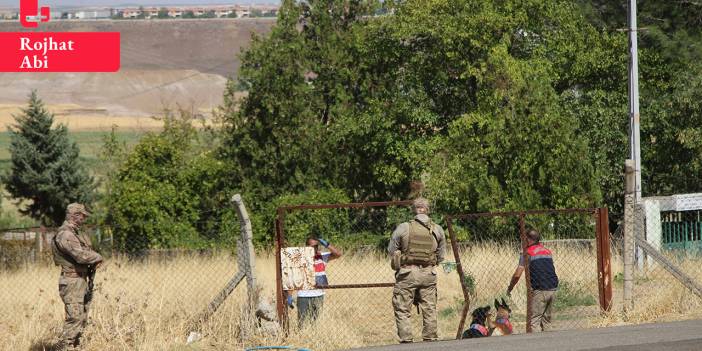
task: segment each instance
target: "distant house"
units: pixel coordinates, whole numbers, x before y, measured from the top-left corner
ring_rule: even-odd
[[[251,12],[250,9],[246,8],[238,8],[235,10],[237,18],[247,18],[251,16]]]
[[[177,8],[172,8],[168,9],[168,16],[174,18],[182,18],[184,12],[183,9]]]
[[[110,18],[112,14],[110,10],[93,10],[89,11],[79,11],[75,12],[74,17],[74,18],[79,19],[99,19]]]
[[[157,18],[159,13],[159,9],[154,7],[149,7],[151,8],[145,8],[143,12],[144,12],[144,14],[145,18],[149,19],[153,18]]]
[[[142,13],[142,11],[140,9],[136,8],[135,9],[127,8],[129,9],[124,9],[122,12],[122,17],[125,18],[133,18],[131,19],[138,18]]]
[[[13,18],[13,16],[17,13],[14,13],[10,11],[6,11],[0,10],[0,19],[8,20]]]
[[[193,12],[194,16],[204,16],[207,11],[203,8],[193,8],[191,11]]]
[[[234,8],[218,8],[216,9],[215,10],[215,16],[220,18],[229,16],[235,12]]]

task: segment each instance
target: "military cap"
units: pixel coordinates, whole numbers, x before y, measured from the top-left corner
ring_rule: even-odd
[[[79,203],[72,203],[67,206],[66,213],[68,215],[76,214],[80,213],[86,215],[86,216],[90,215],[90,212],[88,212],[84,205]]]
[[[430,209],[429,201],[426,198],[420,197],[414,200],[412,205],[414,209],[420,208],[424,208],[428,210]]]

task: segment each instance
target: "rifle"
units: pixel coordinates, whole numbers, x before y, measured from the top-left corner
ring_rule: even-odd
[[[96,265],[94,264],[88,266],[87,277],[88,286],[88,290],[86,294],[84,299],[86,311],[89,305],[93,298],[94,294],[94,285],[96,270]]]

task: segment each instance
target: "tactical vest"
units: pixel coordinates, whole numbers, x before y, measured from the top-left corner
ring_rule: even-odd
[[[65,253],[60,249],[58,248],[56,240],[58,234],[65,231],[70,231],[61,227],[57,233],[54,237],[52,241],[52,250],[54,262],[56,266],[61,266],[63,271],[70,271],[83,272],[87,271],[87,265],[78,264],[71,256]],[[81,244],[83,246],[82,241]]]
[[[437,265],[436,249],[435,245],[438,245],[437,240],[432,232],[424,226],[416,221],[410,221],[409,223],[408,243],[407,248],[403,250],[402,259],[402,264],[415,265]],[[433,228],[433,224],[430,220],[429,228]]]

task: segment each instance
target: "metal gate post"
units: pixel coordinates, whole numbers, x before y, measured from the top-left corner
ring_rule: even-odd
[[[289,326],[286,305],[287,298],[283,292],[282,279],[282,272],[281,255],[284,239],[284,231],[283,226],[285,214],[285,210],[278,207],[275,225],[276,232],[275,245],[276,279],[276,300],[277,316],[283,330],[286,335],[289,331]]]
[[[522,245],[522,253],[524,264],[524,271],[527,290],[527,303],[526,326],[526,333],[532,333],[531,323],[531,319],[533,315],[532,306],[533,292],[531,284],[530,275],[529,265],[528,248],[528,243],[526,235],[525,222],[525,213],[520,211],[519,218],[519,228],[520,238]]]
[[[608,208],[598,208],[597,213],[596,236],[598,267],[598,278],[599,298],[601,310],[604,312],[610,311],[612,304],[612,288],[611,265],[611,253],[609,235]]]
[[[626,160],[625,165],[625,182],[624,211],[624,246],[623,255],[624,265],[623,269],[624,283],[623,289],[624,305],[624,311],[627,312],[633,308],[633,284],[634,282],[633,275],[635,256],[635,227],[638,221],[636,214],[635,187],[635,183],[634,164],[632,160]]]
[[[465,274],[463,270],[461,262],[457,243],[457,239],[452,226],[452,222],[453,220],[451,216],[447,216],[446,220],[447,222],[447,228],[450,236],[452,249],[453,252],[457,270],[459,276],[460,282],[462,288],[464,299],[464,305],[462,311],[457,333],[456,335],[456,339],[461,339],[463,330],[468,312],[470,308],[470,296],[467,289],[466,285]]]

